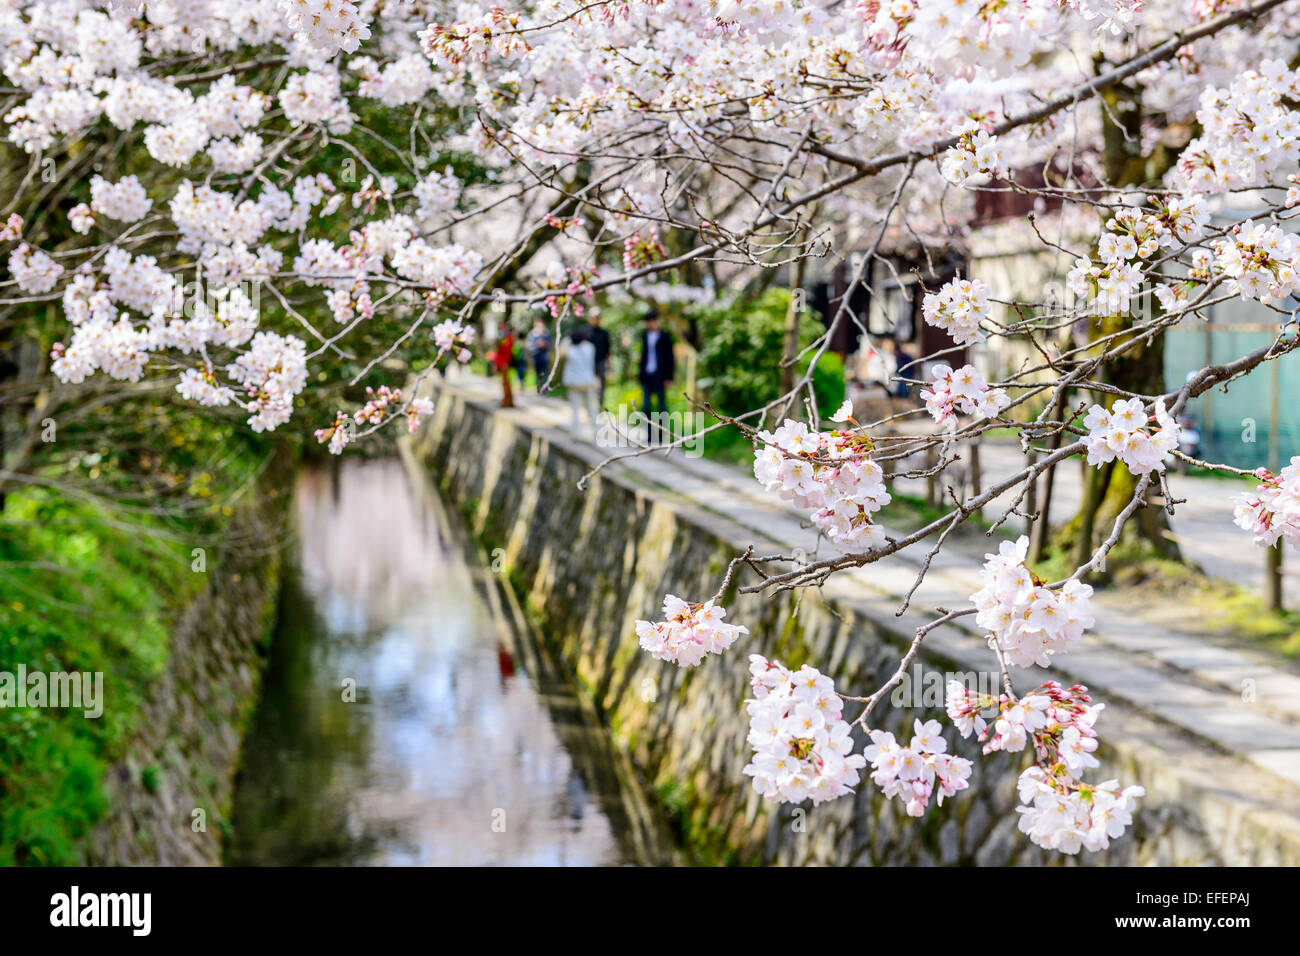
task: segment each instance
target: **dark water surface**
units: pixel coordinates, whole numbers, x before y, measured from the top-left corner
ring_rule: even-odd
[[[601,731],[578,705],[571,681],[543,654],[512,608],[498,578],[479,563],[463,531],[431,495],[411,482],[399,461],[355,461],[303,473],[297,493],[298,554],[287,559],[278,619],[261,701],[244,752],[227,845],[229,865],[587,865],[671,862],[670,841]]]

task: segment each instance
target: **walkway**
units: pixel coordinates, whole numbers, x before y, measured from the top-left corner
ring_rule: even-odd
[[[1251,542],[1250,538],[1233,524],[1234,496],[1254,486],[1239,481],[1173,474],[1169,481],[1174,497],[1188,499],[1177,507],[1171,522],[1173,534],[1184,556],[1210,575],[1262,595],[1265,576],[1265,551]],[[985,441],[979,450],[984,487],[989,487],[1024,469],[1024,455],[1014,441]],[[1082,499],[1081,475],[1076,460],[1056,469],[1050,520],[1061,523],[1077,513]],[[1284,556],[1284,594],[1300,599],[1300,560],[1291,553]],[[992,520],[1001,515],[1015,495],[1011,491],[985,507],[984,511]],[[924,495],[923,481],[906,482],[903,489],[907,494]]]

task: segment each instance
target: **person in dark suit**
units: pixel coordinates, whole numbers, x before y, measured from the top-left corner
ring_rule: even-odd
[[[655,418],[651,413],[652,399],[656,400],[658,413],[666,414],[666,387],[675,373],[672,336],[661,327],[657,311],[651,310],[646,316],[639,367],[639,380],[643,389],[643,412],[647,415],[649,441],[655,442],[661,431],[655,427]]]
[[[608,361],[611,349],[611,341],[609,333],[601,327],[601,316],[597,313],[592,313],[589,318],[589,339],[595,347],[596,371],[599,379],[598,408],[604,409],[604,393]]]

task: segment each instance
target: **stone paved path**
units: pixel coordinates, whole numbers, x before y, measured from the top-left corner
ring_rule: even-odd
[[[1145,619],[1104,593],[1094,602],[1097,622],[1085,641],[1054,659],[1055,672],[1086,685],[1104,698],[1119,699],[1161,722],[1247,760],[1277,779],[1300,787],[1300,677],[1281,667],[1266,652],[1226,647]],[[668,455],[646,454],[621,459],[615,467],[639,482],[666,489],[753,531],[756,552],[802,549],[812,557],[833,553],[795,509],[764,491],[745,470],[685,455],[677,449]],[[969,595],[979,588],[979,557],[967,548],[940,553],[912,601],[915,609],[967,607]],[[831,580],[838,594],[854,587],[898,602],[912,585],[930,541],[877,563],[837,574]],[[520,406],[510,413],[538,426],[569,432],[569,408],[563,401],[531,395],[515,396]],[[447,383],[479,400],[494,401],[500,397],[495,381],[462,374]],[[1189,510],[1189,523],[1174,530],[1200,535],[1192,521],[1218,521],[1211,506],[1202,511]],[[970,629],[952,627],[970,641],[980,640]],[[1069,497],[1062,495],[1060,509],[1069,508]],[[993,455],[991,468],[1004,467]],[[939,643],[943,631],[930,635]]]
[[[1243,482],[1174,474],[1169,479],[1174,498],[1186,498],[1186,502],[1177,506],[1171,522],[1173,534],[1184,555],[1209,575],[1262,594],[1265,571],[1265,551],[1254,545],[1244,533],[1233,524],[1233,497],[1253,486]],[[981,469],[985,487],[995,484],[1024,469],[1024,456],[1014,441],[985,441],[980,448]],[[1050,520],[1062,522],[1078,512],[1082,497],[1081,473],[1074,460],[1056,469]],[[1288,553],[1284,559],[1284,594],[1290,597],[1290,607],[1300,606],[1300,561]],[[1010,503],[1015,495],[1010,491],[985,507],[984,514],[994,521]],[[923,497],[923,480],[899,482],[902,492]],[[1007,524],[1017,528],[1022,520],[1015,516]]]

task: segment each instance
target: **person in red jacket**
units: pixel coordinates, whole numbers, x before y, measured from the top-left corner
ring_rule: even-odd
[[[500,407],[507,408],[514,407],[513,397],[510,378],[512,367],[515,338],[507,321],[501,320],[498,325],[498,337],[493,358],[493,364],[501,379],[503,387],[503,396]]]

